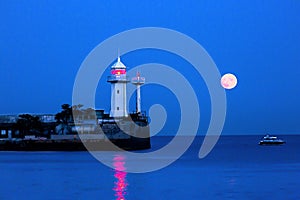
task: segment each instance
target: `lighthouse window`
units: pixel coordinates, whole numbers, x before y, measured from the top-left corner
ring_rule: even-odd
[[[119,110],[119,107],[117,107],[117,110]]]
[[[119,94],[119,90],[117,90],[117,94]]]

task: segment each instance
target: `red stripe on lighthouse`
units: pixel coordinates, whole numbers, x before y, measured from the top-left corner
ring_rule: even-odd
[[[118,69],[116,70],[111,70],[111,74],[115,75],[126,74],[126,70],[124,69]]]

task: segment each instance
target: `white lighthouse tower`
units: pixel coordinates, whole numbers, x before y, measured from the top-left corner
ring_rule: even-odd
[[[109,76],[107,81],[111,83],[111,106],[110,117],[127,117],[128,115],[127,111],[126,98],[126,86],[127,82],[129,82],[127,77],[126,74],[126,66],[121,62],[120,57],[119,55],[117,61],[117,62],[111,66],[111,76]]]
[[[136,85],[137,89],[136,90],[136,113],[141,113],[141,99],[140,86],[144,84],[145,83],[145,79],[144,77],[140,77],[140,73],[138,71],[136,77],[133,77],[132,80],[132,84]]]

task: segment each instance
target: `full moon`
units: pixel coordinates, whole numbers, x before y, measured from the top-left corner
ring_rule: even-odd
[[[226,73],[228,74],[223,75],[221,79],[221,84],[223,88],[228,89],[234,89],[232,88],[236,87],[237,83],[237,79],[236,76],[230,73]]]

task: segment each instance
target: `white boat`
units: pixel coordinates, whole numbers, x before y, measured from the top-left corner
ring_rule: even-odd
[[[287,143],[284,140],[280,139],[279,139],[275,136],[265,135],[267,136],[264,136],[262,140],[259,143],[259,145],[279,145]]]

